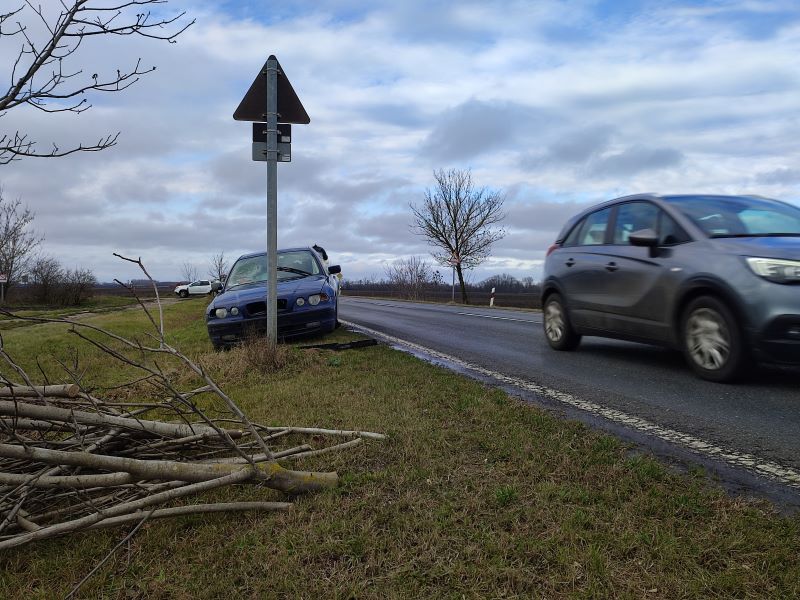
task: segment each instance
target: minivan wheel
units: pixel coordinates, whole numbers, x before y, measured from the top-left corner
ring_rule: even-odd
[[[549,295],[545,303],[543,309],[543,324],[545,336],[549,344],[553,349],[563,351],[574,350],[579,344],[581,339],[580,335],[576,334],[570,322],[567,311],[560,295],[556,293]]]
[[[188,297],[188,291],[186,290],[182,290],[179,292],[179,296],[182,298],[184,298]]]
[[[695,373],[703,379],[718,382],[729,382],[741,377],[746,369],[749,357],[745,348],[741,328],[733,314],[723,302],[711,296],[702,296],[692,301],[684,311],[681,330],[684,356]]]

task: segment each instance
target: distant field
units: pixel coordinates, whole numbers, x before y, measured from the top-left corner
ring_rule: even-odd
[[[170,341],[201,361],[252,418],[264,423],[376,430],[391,436],[387,442],[369,442],[348,453],[307,459],[301,468],[339,470],[342,485],[333,491],[300,498],[290,514],[189,517],[147,524],[82,588],[81,597],[118,598],[709,598],[800,598],[800,516],[778,516],[769,504],[727,497],[700,470],[683,476],[611,437],[525,404],[501,392],[382,345],[341,352],[286,348],[286,365],[275,372],[262,368],[240,349],[221,354],[212,352],[203,324],[204,297],[175,303],[164,309]],[[0,598],[62,598],[129,530],[113,530],[79,535],[6,552],[0,558]],[[62,325],[37,325],[3,332],[4,348],[36,378],[40,365],[50,378],[58,379],[57,359],[69,362],[75,354],[86,368],[85,381],[108,387],[133,374],[80,342]],[[145,330],[146,321],[138,311],[126,311],[89,317],[90,321],[129,336]],[[214,499],[278,499],[270,490],[234,489],[212,495]],[[340,330],[324,341],[356,340],[357,335]]]

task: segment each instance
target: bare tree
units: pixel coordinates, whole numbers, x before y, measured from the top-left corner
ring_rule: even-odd
[[[228,271],[228,262],[224,255],[224,251],[212,256],[210,260],[210,267],[208,273],[211,278],[218,281],[224,281]]]
[[[30,269],[29,276],[33,297],[36,302],[43,304],[48,304],[52,303],[56,288],[63,282],[64,276],[64,272],[62,267],[57,259],[51,256],[39,256],[33,263]]]
[[[142,75],[152,72],[156,67],[142,67],[140,58],[127,70],[116,69],[111,73],[93,72],[74,65],[81,62],[79,50],[84,40],[97,36],[140,36],[174,43],[176,37],[195,22],[182,23],[185,11],[171,18],[154,18],[148,9],[166,0],[121,0],[117,3],[107,3],[91,7],[88,0],[63,0],[42,5],[29,0],[20,0],[17,8],[0,9],[0,47],[9,64],[10,84],[5,92],[0,91],[0,119],[12,109],[24,104],[47,113],[62,112],[81,113],[92,106],[84,95],[88,92],[119,92],[136,83]],[[61,148],[53,142],[51,148],[40,150],[26,132],[0,132],[0,164],[6,164],[21,157],[58,157],[82,151],[99,151],[116,144],[119,134],[110,134],[93,143]],[[18,50],[10,50],[16,41]]]
[[[91,269],[81,268],[76,268],[65,272],[63,293],[61,295],[63,305],[78,306],[92,296],[94,286],[97,286],[97,280]]]
[[[433,189],[427,189],[421,206],[410,205],[414,218],[413,230],[436,248],[431,254],[440,264],[454,267],[458,276],[463,302],[467,304],[468,300],[463,271],[473,268],[483,262],[489,255],[492,244],[505,236],[505,230],[493,228],[506,216],[502,211],[504,196],[501,192],[475,187],[469,170],[450,169],[433,171],[436,184]]]
[[[419,300],[425,288],[434,285],[441,277],[431,264],[417,257],[413,256],[406,259],[400,259],[385,267],[386,277],[394,288],[404,297],[410,300]]]
[[[0,188],[0,273],[6,274],[8,279],[7,289],[11,289],[21,276],[26,273],[34,258],[34,252],[44,238],[38,236],[30,227],[35,214],[22,204],[21,200],[8,201],[4,199],[2,188]]]
[[[75,306],[79,305],[90,297],[97,282],[96,278],[91,270],[83,268],[64,269],[57,259],[51,256],[39,256],[33,263],[29,271],[29,280],[33,299],[42,304],[68,306]]]
[[[184,280],[186,280],[191,283],[197,280],[199,276],[199,271],[196,265],[187,262],[182,265],[182,269],[181,274]]]

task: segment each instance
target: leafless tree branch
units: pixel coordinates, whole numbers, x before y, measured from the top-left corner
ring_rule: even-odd
[[[85,94],[93,92],[119,92],[136,83],[141,77],[155,70],[155,66],[143,67],[139,58],[128,70],[118,69],[106,75],[85,72],[83,67],[69,67],[74,63],[81,63],[79,53],[83,40],[95,36],[139,36],[171,43],[196,21],[185,22],[186,12],[167,18],[152,15],[151,11],[138,9],[163,4],[167,0],[131,0],[109,7],[91,6],[88,0],[62,0],[58,11],[36,4],[31,0],[24,0],[19,8],[0,14],[0,40],[17,38],[21,43],[11,65],[11,80],[8,88],[0,96],[0,119],[12,108],[27,105],[47,113],[60,112],[81,113],[92,107]],[[119,133],[107,135],[93,144],[80,143],[64,150],[54,143],[50,150],[38,150],[35,142],[25,132],[17,131],[0,135],[0,165],[25,157],[60,157],[79,152],[96,152],[116,145]]]

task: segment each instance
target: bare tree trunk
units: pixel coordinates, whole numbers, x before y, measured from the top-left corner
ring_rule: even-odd
[[[462,299],[462,304],[468,304],[468,298],[462,269],[461,264],[456,264],[456,271],[458,278],[461,291]]]

